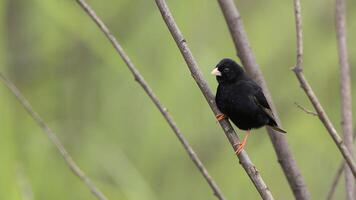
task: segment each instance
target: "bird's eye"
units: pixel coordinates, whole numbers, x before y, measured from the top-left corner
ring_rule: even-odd
[[[222,70],[226,73],[227,73],[231,70],[228,68],[224,68],[224,70]]]

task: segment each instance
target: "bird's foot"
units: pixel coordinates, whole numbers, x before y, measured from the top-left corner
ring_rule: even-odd
[[[237,143],[232,146],[236,148],[235,153],[237,155],[239,155],[242,151],[246,145],[247,143],[247,139],[251,132],[249,131],[251,130],[247,130],[247,133],[243,139],[241,143]],[[237,149],[236,147],[237,145]]]
[[[242,149],[243,151],[246,144],[246,140],[244,140],[240,143],[237,143],[232,146],[237,147],[235,151],[235,154],[238,155],[242,152]]]
[[[217,116],[216,114],[216,118],[219,122],[220,121],[227,118],[227,116],[223,114],[218,114]]]

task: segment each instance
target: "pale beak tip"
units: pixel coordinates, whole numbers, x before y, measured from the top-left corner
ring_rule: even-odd
[[[211,72],[211,74],[217,76],[221,76],[221,72],[217,69],[219,68],[214,68]]]

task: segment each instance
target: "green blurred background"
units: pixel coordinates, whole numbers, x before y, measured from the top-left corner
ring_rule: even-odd
[[[211,191],[160,114],[139,86],[107,40],[90,19],[73,0],[0,0],[0,70],[15,83],[58,136],[81,167],[111,200],[200,199],[215,199]],[[259,195],[238,162],[232,150],[201,93],[195,84],[153,1],[141,0],[115,0],[97,1],[88,1],[107,24],[174,118],[228,199],[258,199]],[[318,118],[304,113],[294,106],[294,101],[312,108],[290,68],[295,64],[295,31],[292,1],[262,0],[245,1],[239,0],[237,4],[241,12],[250,42],[269,87],[283,123],[283,128],[288,131],[287,139],[314,200],[324,198],[341,159],[340,154]],[[0,84],[0,200],[7,200],[61,200],[66,199],[81,200],[94,199],[86,187],[73,175],[48,139],[5,87]],[[334,1],[302,1],[304,22],[305,62],[305,73],[339,132],[340,130],[339,76],[334,25]],[[210,71],[221,58],[228,57],[236,59],[234,47],[217,1],[191,0],[168,0],[169,6],[203,72],[214,92],[217,84]],[[253,131],[247,147],[248,153],[277,199],[293,199],[292,194],[279,165],[269,138],[264,129]],[[348,41],[351,68],[356,65],[356,1],[348,1]],[[344,197],[344,185],[342,180],[336,195],[337,200]],[[353,79],[353,99],[356,99],[356,83]],[[356,77],[356,70],[352,70],[352,77]]]

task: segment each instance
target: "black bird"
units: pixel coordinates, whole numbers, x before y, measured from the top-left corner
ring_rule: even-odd
[[[227,117],[240,129],[248,131],[241,144],[235,144],[238,146],[236,152],[238,154],[242,151],[245,145],[251,129],[258,128],[266,125],[279,132],[284,133],[287,132],[278,127],[270,107],[264,95],[262,90],[257,83],[252,80],[244,71],[241,66],[232,60],[225,58],[218,63],[216,67],[211,73],[216,76],[216,78],[219,84],[217,90],[216,96],[215,98],[217,106],[223,114],[216,117],[219,121]]]

